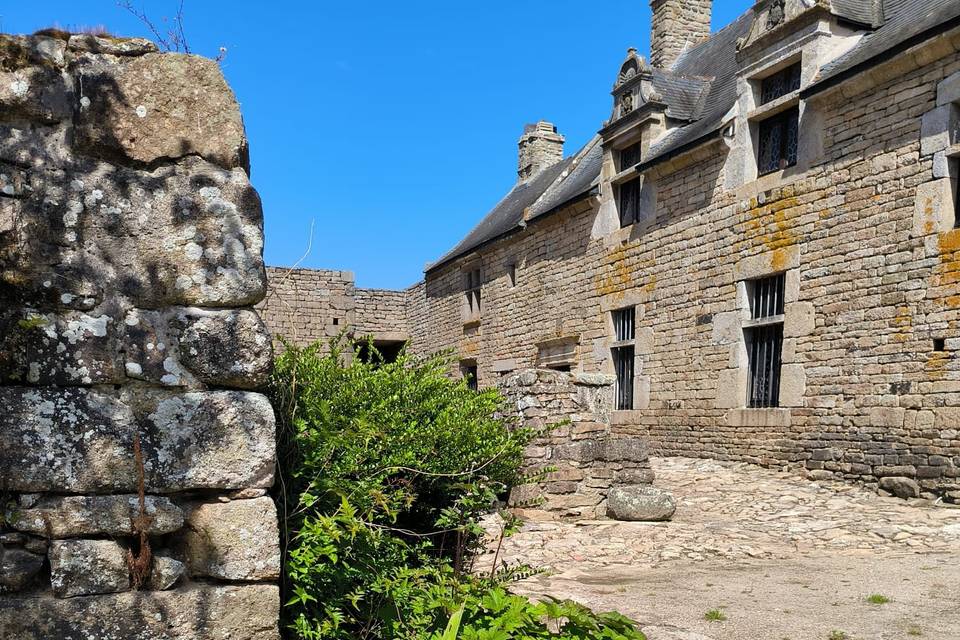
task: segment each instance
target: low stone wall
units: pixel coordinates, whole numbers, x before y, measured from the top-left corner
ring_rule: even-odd
[[[515,407],[521,425],[543,433],[525,451],[524,473],[537,474],[548,468],[554,469],[537,482],[515,487],[510,495],[510,504],[521,515],[532,517],[591,519],[605,516],[607,491],[614,486],[649,485],[654,479],[645,442],[639,438],[614,436],[609,429],[615,379],[606,375],[558,372],[551,370],[524,370],[503,378],[499,385],[511,408]]]
[[[269,375],[272,358],[269,333],[252,308],[265,294],[261,205],[248,177],[246,141],[238,105],[215,62],[194,56],[159,54],[150,42],[86,36],[0,38],[0,355],[0,639],[81,638],[175,640],[276,640],[278,633],[280,555],[276,508],[267,493],[275,477],[275,422],[268,398],[257,392]]]

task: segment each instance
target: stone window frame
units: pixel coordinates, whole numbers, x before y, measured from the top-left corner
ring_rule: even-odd
[[[791,410],[805,407],[806,375],[802,362],[796,358],[797,340],[811,334],[815,331],[816,313],[813,303],[801,300],[800,254],[798,246],[792,246],[741,259],[735,266],[732,276],[736,292],[734,310],[714,314],[712,343],[729,349],[728,367],[718,374],[717,408],[729,410],[728,421],[733,426],[748,425],[789,426]],[[751,326],[749,283],[763,278],[784,274],[783,344],[781,354],[780,393],[778,408],[749,408],[749,362],[745,329]]]
[[[459,365],[461,378],[466,379],[468,388],[475,391],[479,390],[479,367],[477,361],[474,359],[461,359]]]
[[[461,310],[462,321],[465,326],[479,324],[482,317],[483,304],[482,300],[483,278],[483,267],[480,261],[472,261],[462,266],[461,271],[463,291]]]
[[[624,219],[623,198],[627,189],[634,189],[639,181],[639,187],[636,192],[638,207],[643,186],[644,175],[636,170],[636,166],[642,161],[644,142],[642,133],[639,129],[616,141],[612,149],[612,153],[615,173],[610,180],[610,185],[613,191],[612,197],[617,213],[617,218],[621,229],[630,227],[638,222],[638,216],[634,215],[632,220],[628,221]],[[636,156],[625,162],[624,155],[629,151]]]
[[[516,287],[518,284],[518,279],[520,260],[515,256],[510,256],[505,262],[505,269],[507,280],[507,287],[511,289]]]
[[[803,65],[803,51],[797,51],[783,59],[777,60],[752,71],[746,79],[751,93],[751,108],[746,115],[746,125],[749,129],[752,151],[752,159],[749,164],[749,182],[775,176],[772,180],[789,177],[801,171],[800,150],[803,144],[801,124],[804,104],[800,97],[802,87],[764,103],[762,98],[764,81],[791,68]],[[792,112],[796,112],[797,124],[797,157],[794,162],[785,167],[767,171],[763,171],[760,165],[761,139],[761,131],[765,123],[788,117]]]
[[[917,187],[913,227],[913,236],[918,237],[952,232],[960,229],[960,71],[938,82],[936,106],[921,117],[921,157],[933,156],[933,180],[922,184]]]
[[[598,339],[594,346],[594,352],[603,354],[602,374],[615,375],[611,350],[617,343],[612,339],[615,335],[612,312],[621,309],[631,307],[635,308],[634,366],[633,410],[614,410],[613,413],[623,425],[630,423],[639,417],[639,413],[650,407],[651,377],[645,373],[644,364],[653,352],[654,334],[653,328],[646,322],[646,299],[644,294],[634,291],[622,293],[608,294],[601,298],[600,305],[605,331],[605,337]]]

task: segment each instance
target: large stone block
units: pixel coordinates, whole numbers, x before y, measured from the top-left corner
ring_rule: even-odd
[[[954,204],[954,187],[951,179],[948,177],[924,183],[917,187],[913,219],[913,236],[920,237],[948,231],[954,228],[955,209]]]
[[[669,520],[676,511],[676,502],[670,493],[661,489],[647,485],[637,485],[633,486],[620,486],[611,488],[608,493],[607,514],[612,519],[624,521],[658,521]]]
[[[264,297],[266,282],[263,261],[262,207],[259,198],[242,169],[228,171],[192,156],[173,166],[163,165],[149,172],[94,162],[69,162],[69,170],[51,172],[42,192],[22,201],[21,224],[25,230],[23,241],[30,250],[12,253],[4,278],[16,284],[12,299],[28,304],[87,300],[97,304],[111,297],[124,298],[133,305],[153,309],[168,305],[227,307],[253,305]],[[40,140],[38,144],[55,148],[61,141]],[[47,156],[55,157],[58,150],[47,148]],[[4,147],[0,141],[0,161]]]
[[[120,158],[146,164],[195,154],[229,169],[242,168],[249,173],[248,147],[238,103],[215,61],[197,56],[174,54],[148,54],[121,65],[106,65],[83,69],[83,86],[79,88],[81,108],[77,117],[78,140],[88,153],[107,158]]]
[[[178,316],[183,328],[180,334],[180,355],[182,363],[205,384],[241,388],[259,388],[266,383],[272,364],[272,348],[270,335],[257,313],[251,311],[205,312],[197,310],[183,312]]]
[[[8,597],[0,598],[0,637],[21,640],[45,640],[75,638],[138,640],[278,640],[279,592],[277,586],[261,585],[227,586],[194,586],[173,591],[151,592],[131,592],[93,597],[80,597],[63,600],[47,597],[20,598]]]
[[[119,344],[115,320],[106,314],[93,312],[42,313],[28,309],[14,308],[0,313],[0,379],[22,383],[69,386],[73,385],[110,384],[123,382],[123,373],[119,358]]]
[[[51,582],[56,596],[65,597],[113,593],[125,591],[130,588],[129,570],[126,559],[126,551],[115,542],[107,540],[67,540],[53,542],[49,551],[51,571]]]
[[[52,538],[61,538],[104,535],[111,536],[128,536],[133,534],[132,521],[140,515],[139,500],[137,495],[116,495],[112,496],[50,496],[41,499],[30,507],[17,510],[10,526],[19,531]],[[183,512],[166,497],[145,496],[145,511],[150,520],[147,530],[150,535],[162,535],[179,530],[183,525]]]
[[[199,489],[234,489],[271,486],[274,477],[275,425],[272,407],[264,396],[247,392],[167,393],[156,391],[125,391],[122,398],[86,389],[34,389],[10,387],[0,389],[0,444],[0,480],[9,490],[30,492],[69,491],[77,493],[134,492],[138,477],[133,454],[133,434],[139,430],[142,442],[147,489],[150,493],[165,493]]]
[[[0,545],[0,595],[6,591],[19,591],[30,585],[41,569],[43,564],[43,557],[21,549],[13,548],[5,548]]]
[[[649,458],[649,452],[645,441],[640,438],[633,438],[620,437],[616,438],[609,438],[603,442],[603,448],[602,459],[611,462],[646,462]]]
[[[53,123],[68,119],[73,115],[73,92],[71,79],[57,68],[34,66],[7,72],[0,70],[0,114],[7,118],[24,118],[46,123]],[[0,47],[0,57],[4,49]]]
[[[952,103],[938,107],[924,114],[921,120],[921,155],[931,155],[952,145],[957,138],[959,122],[957,109]]]
[[[225,503],[198,504],[191,507],[187,516],[187,529],[184,541],[186,564],[191,575],[228,580],[274,580],[279,577],[280,565],[279,533],[275,505],[270,497],[249,500],[236,500]]]

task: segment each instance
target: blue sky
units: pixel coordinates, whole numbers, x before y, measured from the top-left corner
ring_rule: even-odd
[[[517,141],[525,123],[543,119],[553,121],[567,138],[566,153],[572,154],[595,134],[612,107],[609,92],[628,45],[648,52],[650,13],[648,0],[567,1],[491,0],[484,2],[398,1],[340,2],[255,2],[248,0],[185,0],[187,37],[194,52],[214,57],[223,45],[228,51],[222,67],[241,103],[251,145],[252,180],[264,200],[267,264],[289,267],[305,253],[314,221],[312,250],[301,266],[353,270],[361,287],[403,288],[420,280],[424,264],[437,258],[463,237],[515,182]],[[23,34],[56,24],[66,27],[103,25],[115,34],[149,36],[144,26],[110,0],[0,0],[0,30]],[[714,29],[723,27],[754,3],[750,0],[717,0],[714,10]],[[176,0],[138,0],[137,4],[157,18],[175,13]]]

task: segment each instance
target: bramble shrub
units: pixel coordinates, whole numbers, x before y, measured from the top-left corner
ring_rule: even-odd
[[[417,361],[403,353],[395,363],[384,363],[370,344],[373,362],[344,358],[344,340],[336,340],[325,350],[318,345],[300,349],[289,345],[278,358],[271,390],[278,419],[279,503],[285,551],[284,626],[288,637],[306,640],[348,639],[397,640],[509,640],[527,638],[642,639],[632,622],[616,614],[596,615],[575,603],[551,601],[538,603],[507,593],[505,582],[533,573],[525,567],[497,567],[484,576],[474,575],[472,561],[482,542],[481,516],[493,510],[500,495],[517,480],[523,449],[533,435],[499,418],[503,400],[496,390],[476,392],[447,375],[452,361],[442,356]],[[516,523],[508,517],[503,536],[512,531]]]

